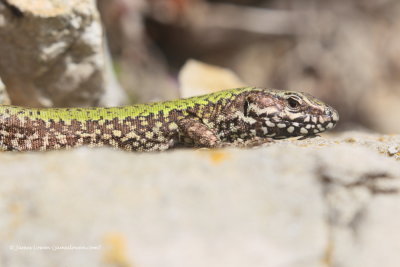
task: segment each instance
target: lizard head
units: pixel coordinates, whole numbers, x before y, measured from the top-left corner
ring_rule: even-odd
[[[300,136],[312,136],[333,128],[339,120],[339,116],[337,111],[314,97],[306,93],[291,91],[265,90],[261,89],[248,94],[244,103],[244,115],[255,120],[254,126],[258,136],[277,138],[275,139]]]

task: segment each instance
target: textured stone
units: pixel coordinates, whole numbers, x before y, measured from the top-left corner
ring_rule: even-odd
[[[24,0],[8,0],[0,2],[0,37],[2,41],[0,47],[0,74],[6,86],[13,104],[28,106],[92,106],[101,103],[103,95],[116,87],[106,87],[107,81],[104,68],[105,62],[101,25],[94,0],[76,0],[70,1],[38,0],[34,1]],[[105,103],[104,104],[114,105],[119,103]]]
[[[395,157],[381,151],[400,140],[400,136],[384,136],[349,133],[336,137],[316,138],[304,140],[285,140],[252,149],[196,150],[178,150],[162,153],[131,153],[106,149],[82,149],[44,153],[0,153],[0,266],[53,266],[57,265],[82,266],[302,266],[375,266],[380,263],[384,266],[398,266],[400,262],[398,238],[395,234],[400,223],[398,190],[400,178],[400,163]],[[68,246],[57,251],[50,250],[56,246]],[[85,249],[76,246],[93,246]]]

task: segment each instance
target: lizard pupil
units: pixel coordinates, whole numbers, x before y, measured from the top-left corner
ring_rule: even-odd
[[[289,106],[289,107],[294,109],[299,107],[300,105],[300,103],[295,98],[291,97],[290,98],[289,97],[287,101]]]

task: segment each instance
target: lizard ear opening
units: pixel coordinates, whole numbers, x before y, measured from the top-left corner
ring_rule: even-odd
[[[249,113],[249,106],[250,104],[247,99],[245,99],[243,109],[244,116],[245,116],[247,117]]]

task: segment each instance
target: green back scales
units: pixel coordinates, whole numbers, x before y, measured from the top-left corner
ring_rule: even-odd
[[[167,115],[170,111],[179,110],[185,110],[192,107],[211,104],[220,101],[227,103],[231,98],[241,93],[248,91],[255,90],[253,87],[247,87],[220,91],[207,95],[169,101],[146,104],[140,104],[129,106],[115,107],[105,108],[101,107],[85,108],[26,108],[14,106],[0,106],[0,114],[14,115],[21,119],[28,118],[32,120],[42,120],[47,121],[51,120],[56,121],[68,121],[75,120],[81,122],[85,122],[88,120],[104,120],[123,119],[127,117],[139,117],[151,115],[157,115],[161,113]]]

